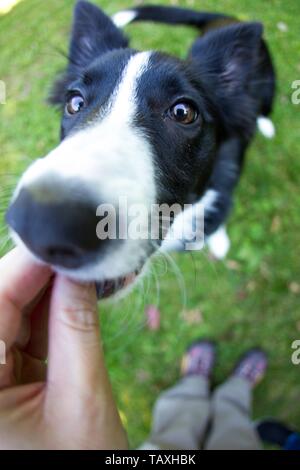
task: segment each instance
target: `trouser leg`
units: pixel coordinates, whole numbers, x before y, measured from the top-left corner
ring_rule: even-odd
[[[256,450],[261,448],[259,438],[251,420],[251,412],[252,390],[250,385],[247,380],[237,377],[231,377],[215,391],[212,401],[212,427],[210,435],[205,445],[205,449],[251,449]]]
[[[154,406],[152,430],[149,439],[141,447],[141,449],[199,449],[207,426],[210,415],[210,408],[209,387],[208,380],[201,376],[192,375],[184,378],[172,388],[162,393]]]

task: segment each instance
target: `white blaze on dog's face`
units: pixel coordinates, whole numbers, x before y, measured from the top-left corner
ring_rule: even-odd
[[[99,113],[93,116],[92,122],[73,132],[55,149],[47,156],[33,163],[23,176],[17,188],[11,208],[10,224],[31,252],[40,259],[53,264],[58,271],[65,272],[72,277],[83,280],[98,280],[119,278],[140,269],[151,250],[150,240],[133,240],[111,241],[106,247],[104,242],[93,240],[90,254],[85,255],[85,244],[88,249],[89,238],[96,237],[96,210],[99,205],[108,203],[118,208],[119,196],[126,198],[128,206],[135,204],[141,204],[150,211],[152,204],[156,201],[152,151],[150,143],[134,124],[137,112],[136,97],[136,89],[138,81],[149,66],[149,52],[132,55],[129,59],[113,92]],[[75,232],[89,230],[94,222],[94,232],[84,241]],[[87,225],[82,206],[90,206],[91,221]],[[69,229],[58,226],[67,222],[73,227],[73,235]],[[48,226],[39,225],[38,218]],[[118,219],[124,215],[118,213]],[[146,227],[149,220],[144,220]]]

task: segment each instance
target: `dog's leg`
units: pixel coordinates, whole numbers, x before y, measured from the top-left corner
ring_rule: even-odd
[[[264,116],[259,116],[257,119],[257,126],[262,135],[267,138],[272,139],[275,135],[275,127],[271,119]]]
[[[204,226],[199,228],[205,230],[202,237],[198,234],[197,239],[205,242],[216,259],[223,259],[226,255],[230,246],[230,242],[224,224],[228,216],[232,206],[233,193],[239,179],[241,173],[246,144],[237,138],[232,138],[223,143],[220,148],[217,156],[214,169],[209,182],[208,188],[202,197],[194,204],[194,208],[198,205],[202,206],[204,213]],[[184,251],[187,243],[182,234],[194,233],[193,228],[195,224],[194,214],[196,210],[189,210],[187,214],[182,213],[177,216],[171,228],[171,236],[167,237],[162,244],[161,251]],[[199,249],[203,247],[204,243],[198,243]]]
[[[247,144],[240,139],[236,138],[232,138],[222,144],[218,152],[215,164],[207,190],[202,199],[205,209],[204,227],[206,244],[215,258],[219,259],[223,259],[226,255],[230,247],[230,241],[224,225],[232,207],[233,202],[233,194],[239,180],[243,165],[244,156]]]
[[[207,238],[206,242],[210,252],[217,259],[221,260],[225,258],[230,248],[230,240],[227,233],[226,228],[225,226],[220,226],[217,231]]]

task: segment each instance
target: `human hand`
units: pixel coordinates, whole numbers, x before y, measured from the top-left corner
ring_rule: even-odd
[[[94,285],[75,283],[58,274],[54,279],[50,268],[36,264],[21,249],[17,248],[0,260],[0,339],[6,346],[6,364],[0,366],[0,449],[123,449],[127,447],[127,441],[113,397],[109,380],[105,366],[98,321],[96,292]]]

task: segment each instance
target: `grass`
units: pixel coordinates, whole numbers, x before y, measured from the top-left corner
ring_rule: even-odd
[[[215,376],[216,383],[223,381],[240,354],[249,347],[259,345],[267,350],[271,364],[266,378],[254,393],[254,417],[271,416],[281,418],[300,428],[300,408],[298,404],[300,389],[299,368],[291,363],[291,343],[300,337],[300,266],[299,259],[300,207],[299,176],[300,172],[299,107],[291,103],[291,83],[300,77],[299,30],[296,0],[272,0],[268,2],[232,0],[174,1],[157,1],[163,5],[169,3],[206,9],[232,13],[245,20],[261,20],[265,26],[265,35],[271,47],[278,74],[278,95],[273,117],[277,130],[276,138],[271,142],[258,135],[248,154],[247,165],[237,192],[235,209],[229,221],[229,231],[233,246],[225,262],[212,262],[205,252],[172,256],[172,261],[156,257],[148,277],[128,298],[115,305],[101,307],[102,326],[108,366],[119,407],[130,438],[131,445],[135,446],[147,436],[151,421],[151,408],[160,391],[176,382],[181,354],[192,339],[201,335],[215,338],[219,343],[220,354]],[[15,181],[31,160],[46,153],[58,143],[59,115],[45,104],[45,99],[52,80],[66,63],[59,50],[66,51],[73,0],[44,2],[36,0],[24,0],[9,13],[0,17],[0,78],[7,84],[7,103],[0,106],[0,168],[1,214],[5,211]],[[146,24],[129,26],[127,30],[135,48],[158,48],[183,57],[196,33],[189,29]],[[154,302],[161,310],[162,318],[160,331],[148,331],[145,324],[144,306]],[[99,0],[99,4],[110,14],[134,2]],[[1,254],[8,249],[3,220],[0,234],[3,240]],[[277,26],[280,21],[288,26],[284,32]]]

